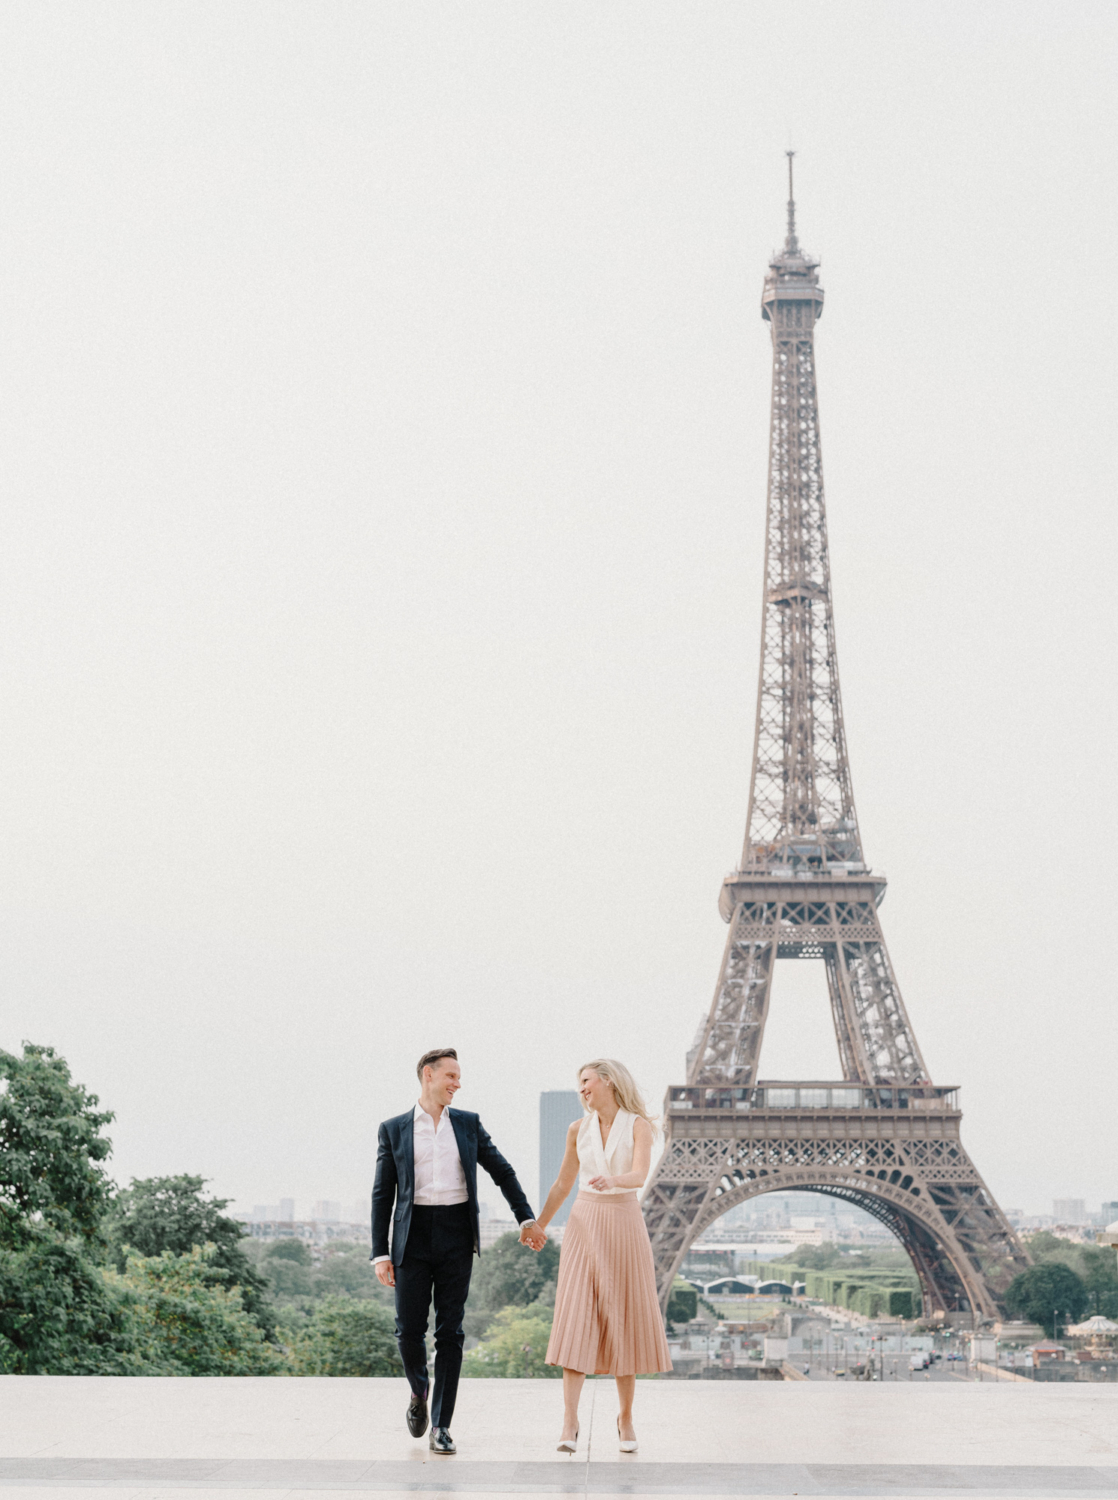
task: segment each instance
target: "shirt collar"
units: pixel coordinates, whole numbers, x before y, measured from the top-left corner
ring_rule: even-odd
[[[444,1119],[448,1119],[449,1115],[448,1109],[444,1108],[438,1126],[432,1118],[424,1109],[421,1103],[417,1102],[413,1114],[413,1122],[418,1124],[425,1120],[430,1127],[434,1130],[440,1128]]]

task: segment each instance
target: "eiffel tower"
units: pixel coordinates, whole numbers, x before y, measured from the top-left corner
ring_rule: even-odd
[[[719,907],[730,928],[714,999],[687,1058],[687,1083],[669,1088],[665,1103],[665,1149],[643,1198],[663,1306],[689,1245],[728,1210],[762,1194],[788,1189],[828,1194],[866,1210],[889,1228],[908,1252],[921,1284],[926,1314],[985,1320],[1002,1315],[1005,1288],[1030,1261],[961,1142],[957,1087],[932,1084],[891,966],[878,916],[887,882],[864,862],[843,727],[831,595],[813,335],[824,304],[815,261],[801,250],[796,232],[790,152],[787,238],[765,276],[761,312],[772,328],[773,370],[761,664],[747,830],[741,866],[724,880]],[[776,959],[823,960],[842,1071],[842,1080],[770,1081],[756,1077]]]

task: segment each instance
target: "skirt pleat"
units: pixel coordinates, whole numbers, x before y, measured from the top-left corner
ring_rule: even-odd
[[[657,1296],[651,1246],[636,1194],[593,1194],[580,1191],[571,1210],[562,1242],[554,1318],[545,1362],[586,1373],[618,1375],[670,1372],[672,1368]]]

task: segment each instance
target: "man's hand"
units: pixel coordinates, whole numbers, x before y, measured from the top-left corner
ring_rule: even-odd
[[[539,1252],[547,1241],[547,1234],[535,1220],[523,1221],[520,1227],[520,1243],[525,1244],[534,1251]]]
[[[392,1288],[395,1284],[394,1268],[391,1259],[377,1262],[374,1268],[378,1279],[384,1286]]]

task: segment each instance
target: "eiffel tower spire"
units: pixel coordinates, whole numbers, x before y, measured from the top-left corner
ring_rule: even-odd
[[[788,225],[784,248],[772,257],[764,282],[761,312],[770,325],[773,363],[761,658],[747,827],[740,867],[725,878],[719,904],[730,929],[712,1004],[688,1055],[687,1083],[669,1090],[665,1111],[666,1146],[643,1200],[664,1299],[691,1240],[728,1209],[758,1194],[784,1188],[816,1191],[856,1203],[889,1225],[913,1258],[928,1310],[994,1316],[1011,1277],[1029,1261],[960,1142],[957,1089],[932,1084],[892,970],[878,915],[887,881],[866,866],[855,807],[844,730],[833,617],[813,332],[824,308],[817,263],[798,244],[790,151]],[[842,1081],[771,1083],[757,1077],[776,959],[823,960],[842,1073]]]
[[[788,161],[789,187],[789,196],[787,208],[788,218],[788,225],[785,246],[785,255],[793,255],[799,252],[795,229],[795,208],[793,178],[793,162],[795,153],[792,149],[786,152]]]
[[[860,864],[862,855],[843,725],[833,616],[814,350],[814,328],[822,314],[824,293],[818,282],[818,263],[802,252],[796,236],[791,152],[789,162],[788,232],[783,251],[771,260],[762,295],[762,316],[772,324],[773,366],[762,645],[752,778],[742,867],[788,864],[818,866]]]

